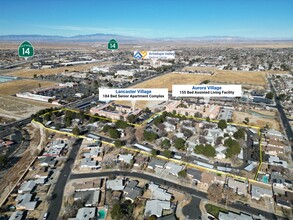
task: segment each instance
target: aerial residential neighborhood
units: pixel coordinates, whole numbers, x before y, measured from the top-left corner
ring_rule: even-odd
[[[200,219],[231,220],[293,220],[293,163],[292,159],[293,139],[293,17],[291,1],[222,1],[115,1],[22,1],[1,2],[0,27],[0,220],[195,220]]]

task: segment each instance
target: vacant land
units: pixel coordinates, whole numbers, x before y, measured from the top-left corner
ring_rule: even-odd
[[[175,84],[199,84],[200,82],[209,78],[209,76],[205,75],[182,74],[177,73],[169,73],[146,81],[138,84],[133,87],[138,88],[168,88],[171,92],[172,88],[172,85]]]
[[[43,87],[48,87],[56,85],[58,83],[53,82],[38,80],[15,80],[13,81],[12,81],[4,83],[0,83],[0,95],[13,95],[17,93],[29,91],[36,88]]]
[[[25,69],[18,70],[12,71],[6,74],[7,75],[12,76],[25,77],[29,78],[33,78],[34,75],[44,75],[42,76],[48,75],[52,75],[59,74],[65,71],[65,70],[72,71],[84,71],[89,69],[93,67],[94,66],[101,66],[106,65],[111,63],[109,62],[98,62],[96,63],[86,64],[71,66],[62,67],[49,69]]]
[[[278,130],[280,130],[280,124],[276,118],[263,118],[259,116],[256,116],[246,112],[234,111],[233,114],[233,122],[236,123],[242,124],[246,117],[249,118],[249,125],[261,127],[265,127],[267,125],[271,128]],[[270,113],[269,111],[268,116]],[[264,114],[264,111],[263,112]]]
[[[202,71],[209,71],[215,74],[213,75],[198,74],[188,73],[176,73],[176,72],[163,75],[144,82],[138,84],[133,87],[140,88],[138,87],[145,88],[167,88],[171,90],[173,84],[199,84],[205,80],[209,80],[211,82],[208,84],[240,84],[244,87],[251,88],[249,87],[256,88],[265,88],[267,85],[266,76],[268,73],[275,74],[285,74],[289,72],[287,71],[244,71],[224,70],[220,70],[214,67],[186,67],[182,70],[193,71],[193,70]]]
[[[157,77],[152,79],[138,84],[133,87],[140,88],[138,87],[145,88],[167,88],[170,90],[172,89],[172,85],[177,84],[199,84],[205,80],[209,80],[211,84],[238,84],[255,87],[266,87],[266,81],[265,77],[266,73],[262,72],[254,72],[232,71],[227,71],[229,70],[224,71],[216,70],[216,72],[214,75],[192,74],[175,73],[171,73]]]
[[[27,117],[41,109],[48,108],[53,106],[52,104],[40,102],[24,99],[19,98],[11,96],[2,96],[1,94],[0,99],[0,117],[10,118],[10,120],[13,119],[21,119]]]

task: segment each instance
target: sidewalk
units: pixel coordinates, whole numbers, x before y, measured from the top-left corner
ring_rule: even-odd
[[[208,213],[206,212],[205,205],[208,204],[208,200],[206,200],[202,199],[200,203],[200,206],[199,207],[201,211],[202,214],[201,218],[202,216],[202,220],[208,220]]]

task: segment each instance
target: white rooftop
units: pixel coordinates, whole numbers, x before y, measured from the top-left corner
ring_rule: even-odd
[[[170,203],[169,201],[153,200],[148,200],[146,203],[144,215],[147,216],[156,215],[157,217],[161,217],[162,215],[163,210],[171,209],[170,208]]]
[[[124,189],[123,180],[121,179],[117,179],[113,180],[107,180],[106,184],[106,188],[108,189],[117,190],[122,190]]]
[[[129,164],[131,163],[131,161],[133,158],[132,154],[126,154],[128,155],[120,154],[119,155],[119,160]]]

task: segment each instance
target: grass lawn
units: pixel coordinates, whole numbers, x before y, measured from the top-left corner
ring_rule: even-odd
[[[207,204],[205,207],[206,211],[210,214],[217,218],[218,218],[219,213],[220,211],[224,212],[228,212],[228,210],[215,206],[211,204]]]

